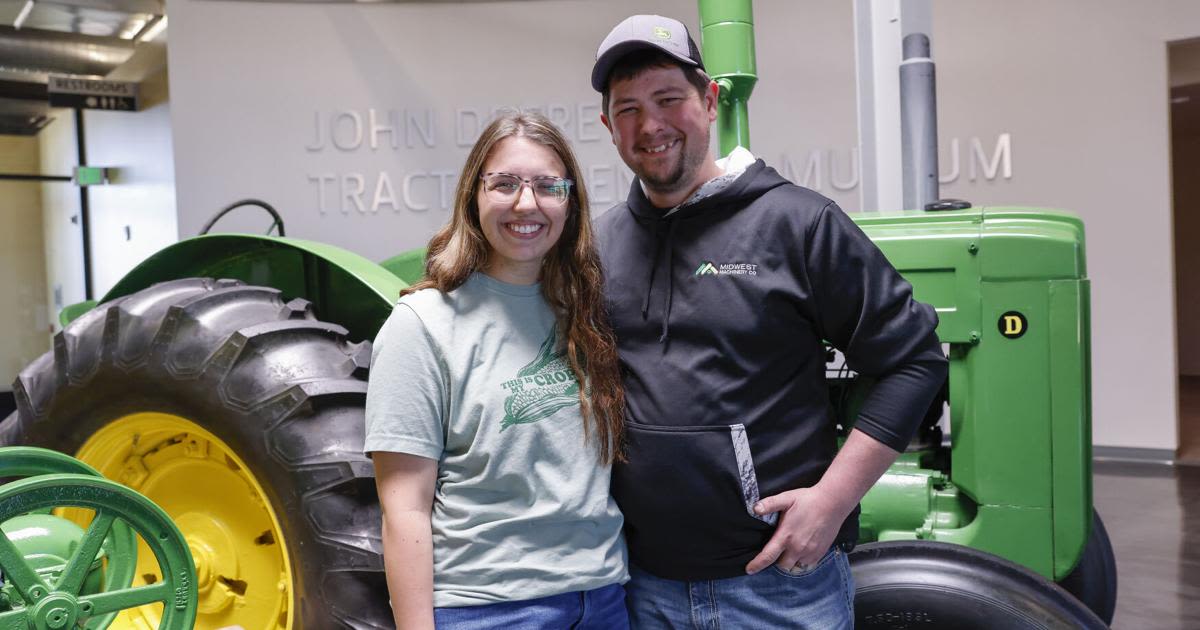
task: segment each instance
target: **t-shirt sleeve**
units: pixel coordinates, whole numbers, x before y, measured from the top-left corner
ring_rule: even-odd
[[[806,262],[816,304],[818,325],[823,336],[845,354],[849,366],[860,374],[877,379],[861,409],[855,427],[895,450],[902,452],[946,378],[948,364],[936,335],[937,317],[933,307],[913,299],[912,287],[894,268],[875,245],[843,211],[831,203],[822,210],[807,239]]]
[[[368,385],[365,415],[366,436],[364,446],[365,453],[379,451],[405,453],[437,460],[441,458],[444,447],[444,423],[448,385],[444,363],[420,317],[407,305],[401,302],[395,308],[375,339]]]

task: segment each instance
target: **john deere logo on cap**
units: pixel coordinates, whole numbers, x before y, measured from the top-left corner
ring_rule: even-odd
[[[656,38],[667,40],[671,39],[672,35],[668,29],[664,27],[656,27],[652,30]]]

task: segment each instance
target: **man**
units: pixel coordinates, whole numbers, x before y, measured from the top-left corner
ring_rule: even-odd
[[[636,628],[832,628],[852,626],[853,585],[845,555],[858,538],[858,501],[905,447],[946,376],[947,364],[934,331],[937,321],[933,308],[913,301],[911,289],[855,224],[830,200],[790,182],[740,148],[718,163],[709,156],[710,125],[715,121],[718,86],[707,76],[697,47],[680,21],[642,14],[622,21],[599,46],[591,85],[603,94],[602,120],[623,160],[637,176],[626,201],[597,219],[609,306],[625,378],[628,406],[627,463],[614,468],[613,491],[624,513],[634,575],[627,589],[631,621]],[[877,380],[840,452],[824,379],[823,339],[841,349],[854,369]]]

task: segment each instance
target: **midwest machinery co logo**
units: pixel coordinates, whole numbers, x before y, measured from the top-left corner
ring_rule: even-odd
[[[694,272],[693,276],[754,276],[758,274],[757,269],[757,264],[749,263],[718,263],[711,261],[702,261]]]
[[[653,32],[657,38],[666,40],[672,37],[670,30],[664,27],[658,26],[659,27],[654,27]]]

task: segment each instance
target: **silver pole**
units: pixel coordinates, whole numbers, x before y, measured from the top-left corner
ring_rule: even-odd
[[[922,209],[939,198],[935,72],[934,63],[930,56],[930,42],[926,34],[914,33],[903,37],[903,60],[900,65],[900,94],[903,200],[905,209]]]

